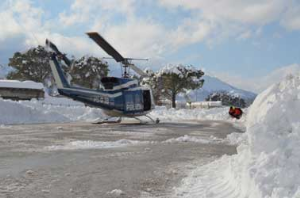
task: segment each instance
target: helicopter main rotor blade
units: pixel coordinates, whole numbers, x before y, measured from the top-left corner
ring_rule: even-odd
[[[145,72],[140,69],[133,64],[128,64],[127,66],[129,67],[142,77],[144,77],[148,76]]]
[[[118,62],[122,62],[126,61],[121,54],[110,45],[103,37],[98,34],[100,33],[94,32],[89,32],[87,33],[86,33],[89,37],[101,47],[104,51],[111,56]]]

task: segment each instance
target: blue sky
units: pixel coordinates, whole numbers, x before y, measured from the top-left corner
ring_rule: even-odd
[[[65,52],[79,57],[86,54],[100,56],[105,56],[104,52],[83,34],[88,31],[96,31],[102,34],[123,56],[151,59],[146,63],[139,63],[142,68],[149,67],[156,70],[165,65],[171,63],[175,64],[180,63],[191,65],[200,68],[205,68],[206,73],[212,73],[222,77],[233,75],[243,78],[254,78],[266,75],[275,70],[294,63],[300,63],[300,3],[296,0],[209,0],[145,0],[141,1],[135,0],[5,0],[0,2],[0,23],[1,27],[0,38],[0,63],[6,64],[15,51],[24,51],[29,48],[43,43],[47,37],[53,41]]]

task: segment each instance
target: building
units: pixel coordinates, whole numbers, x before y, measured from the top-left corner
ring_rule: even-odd
[[[21,100],[29,100],[33,98],[39,99],[44,98],[44,88],[42,83],[39,83],[31,81],[26,81],[8,80],[0,80],[0,97],[4,99]]]
[[[190,104],[187,105],[191,108],[213,108],[222,107],[222,101],[202,101],[200,102],[193,102]]]

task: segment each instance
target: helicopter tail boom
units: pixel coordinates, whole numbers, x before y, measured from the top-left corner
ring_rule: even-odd
[[[70,86],[63,72],[59,62],[58,61],[55,54],[54,54],[51,56],[50,65],[54,79],[58,89],[65,88],[69,88]]]

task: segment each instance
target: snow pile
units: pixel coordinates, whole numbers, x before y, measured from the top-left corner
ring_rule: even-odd
[[[108,194],[115,197],[119,197],[125,195],[125,194],[122,190],[118,189],[116,189],[112,190],[113,191],[106,193]]]
[[[57,150],[68,150],[87,149],[99,149],[114,148],[128,146],[132,145],[150,143],[146,141],[138,141],[132,140],[123,139],[116,141],[112,142],[108,142],[92,141],[88,140],[82,141],[75,141],[69,142],[63,145],[55,145],[46,147],[46,150],[54,151]]]
[[[194,169],[187,178],[183,180],[182,186],[175,190],[176,194],[175,197],[203,197],[208,198],[219,197],[262,198],[299,198],[300,196],[300,126],[300,76],[296,77],[290,76],[282,82],[272,86],[258,96],[249,111],[247,119],[246,142],[241,136],[237,137],[233,136],[228,138],[242,144],[237,148],[238,154],[233,156],[225,156],[218,160],[205,166]]]
[[[40,89],[38,90],[44,89],[44,87],[42,83],[39,83],[31,81],[26,81],[10,80],[0,80],[0,87],[3,88],[15,88],[32,89]]]
[[[0,116],[0,124],[21,124],[44,123],[71,122],[74,121],[93,121],[102,118],[106,117],[100,109],[98,109],[82,106],[84,105],[72,105],[72,103],[69,99],[69,104],[61,104],[54,98],[48,100],[44,101],[43,100],[39,101],[35,100],[29,101],[16,101],[4,100],[0,99],[0,112],[3,112]],[[54,105],[50,103],[57,103]]]
[[[249,146],[240,146],[237,160],[240,160],[241,166],[245,168],[241,174],[236,174],[236,179],[239,179],[245,192],[251,197],[272,197],[276,198],[287,197],[300,197],[300,179],[299,175],[300,169],[300,111],[300,76],[297,77],[289,76],[282,82],[272,86],[261,94],[255,101],[249,112],[247,120],[247,133],[249,141]],[[246,155],[250,156],[245,162],[241,161]],[[247,181],[248,176],[251,182]]]

